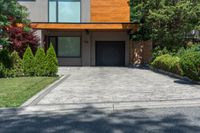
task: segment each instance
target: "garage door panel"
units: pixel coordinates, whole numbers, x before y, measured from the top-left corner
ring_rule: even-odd
[[[96,42],[96,65],[99,66],[124,66],[125,64],[125,42],[121,41],[100,41]]]

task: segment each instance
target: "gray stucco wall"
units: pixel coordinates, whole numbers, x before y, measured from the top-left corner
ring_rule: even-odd
[[[20,1],[19,3],[24,6],[28,8],[29,12],[29,18],[30,18],[32,22],[48,22],[48,0],[38,0],[34,1],[30,1],[24,2],[26,1]],[[90,22],[90,0],[81,0],[81,22]]]
[[[24,6],[28,8],[29,14],[29,18],[30,18],[32,22],[48,22],[48,0],[38,0],[34,1],[30,1],[24,2],[26,1],[20,1],[19,3]]]
[[[91,11],[90,6],[91,8],[90,0],[81,0],[81,22],[90,22],[91,20],[90,15],[91,17]]]

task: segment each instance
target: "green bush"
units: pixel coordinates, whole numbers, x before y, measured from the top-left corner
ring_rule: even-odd
[[[46,75],[45,64],[46,60],[46,56],[43,48],[38,48],[38,49],[35,56],[35,62],[33,63],[35,63],[34,67],[35,71],[35,75],[38,76],[45,76]]]
[[[12,68],[13,65],[12,60],[10,56],[10,54],[8,50],[3,49],[3,50],[0,51],[0,61],[4,66],[4,67],[9,69]]]
[[[200,44],[194,44],[196,45],[192,45],[189,49],[189,51],[190,51],[193,52],[191,51],[196,52],[200,52]]]
[[[21,59],[16,51],[15,51],[11,53],[11,57],[13,64],[13,66],[11,70],[10,69],[11,73],[10,71],[10,76],[15,77],[19,77],[24,75],[23,72],[23,63],[22,59]]]
[[[169,54],[170,52],[166,49],[168,48],[164,48],[162,49],[158,46],[153,49],[153,54],[152,58],[153,60],[157,57],[165,54]]]
[[[153,66],[153,67],[167,71],[181,75],[182,75],[182,71],[179,64],[180,58],[178,57],[167,54],[159,56],[150,64]]]
[[[27,76],[34,76],[35,75],[34,68],[34,56],[30,47],[28,47],[25,52],[23,56],[23,62],[24,74]]]
[[[58,63],[55,51],[54,50],[52,43],[47,51],[46,60],[46,64],[45,69],[46,67],[46,73],[47,75],[45,76],[56,76],[58,69]]]
[[[180,65],[183,71],[184,75],[185,75],[194,80],[200,80],[200,52],[198,51],[188,51],[186,52],[181,56]]]
[[[6,77],[5,76],[5,68],[3,64],[4,63],[0,63],[0,78]]]
[[[181,56],[188,50],[183,47],[181,48],[177,51],[176,56],[179,56],[177,57],[181,58]]]
[[[185,54],[187,52],[200,52],[200,45],[196,44],[197,45],[193,45],[189,47],[185,48],[184,47],[180,48],[176,54],[177,56],[181,58],[181,56]]]

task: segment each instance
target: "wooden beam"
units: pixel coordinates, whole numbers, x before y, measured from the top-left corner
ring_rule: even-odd
[[[61,24],[57,23],[32,23],[31,26],[32,28],[37,29],[41,29],[58,30],[122,30],[135,29],[137,26],[137,24],[127,23],[109,23],[105,24],[101,23],[97,24],[92,23],[86,24],[65,24],[59,23]]]

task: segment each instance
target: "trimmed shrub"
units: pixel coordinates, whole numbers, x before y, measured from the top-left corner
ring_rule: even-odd
[[[38,49],[35,56],[35,63],[34,61],[35,65],[34,64],[35,68],[34,66],[35,71],[35,75],[38,76],[44,76],[46,73],[45,67],[46,57],[45,53],[43,48],[38,48]]]
[[[180,65],[183,71],[184,75],[185,75],[194,80],[200,80],[200,53],[198,50],[197,52],[191,51],[193,52],[187,51],[189,52],[186,52],[181,56]]]
[[[153,67],[167,71],[177,74],[181,75],[183,74],[179,64],[180,58],[175,56],[172,56],[168,54],[166,54],[164,55],[158,56],[151,64]]]
[[[23,62],[24,74],[27,76],[34,76],[35,72],[34,74],[34,56],[30,47],[28,47],[25,52],[23,58]]]
[[[46,76],[56,76],[58,69],[58,63],[55,51],[54,50],[52,43],[47,51],[46,60],[46,67],[45,65],[46,71]]]
[[[22,59],[21,59],[16,51],[15,51],[11,53],[11,57],[13,64],[13,68],[11,69],[11,73],[10,73],[12,77],[17,77],[25,75],[23,73],[23,63]]]
[[[3,50],[0,51],[0,61],[4,66],[6,68],[11,69],[13,65],[12,60],[11,58],[8,50],[3,49]]]

